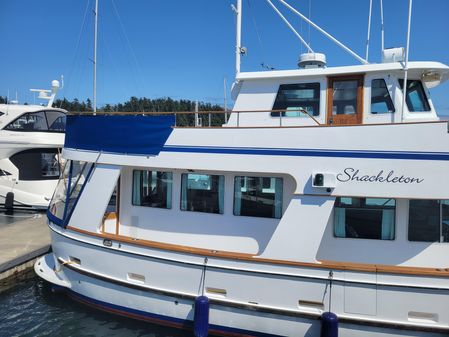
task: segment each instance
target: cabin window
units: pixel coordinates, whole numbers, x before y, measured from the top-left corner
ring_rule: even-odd
[[[282,178],[264,177],[256,177],[236,176],[234,183],[234,215],[241,216],[247,216],[273,218],[281,219],[282,213],[283,182]]]
[[[342,238],[356,238],[365,239],[388,240],[393,240],[395,237],[395,199],[371,198],[361,198],[339,197],[335,201],[334,216],[334,236]]]
[[[67,161],[61,175],[49,206],[49,219],[53,222],[61,226],[65,226],[68,222],[75,206],[91,172],[94,164],[80,161]]]
[[[394,113],[395,111],[394,105],[391,98],[387,87],[384,79],[374,79],[371,83],[371,114],[375,114]]]
[[[408,237],[409,241],[428,242],[449,242],[449,200],[410,200],[409,205],[409,220]]]
[[[59,154],[56,148],[53,149],[34,149],[22,151],[15,154],[10,158],[11,162],[19,169],[19,180],[25,180],[29,181],[40,180],[58,179],[60,174]]]
[[[283,117],[307,117],[307,113],[312,116],[319,116],[320,96],[320,83],[303,83],[301,84],[286,84],[280,85],[273,107],[273,110],[287,110],[281,113]],[[270,116],[276,117],[280,117],[280,112],[272,112]]]
[[[171,209],[172,205],[172,173],[170,172],[140,170],[133,170],[133,185],[132,204],[136,206],[141,206],[163,208]]]
[[[426,112],[431,110],[424,89],[420,80],[407,80],[407,89],[406,102],[409,112]],[[399,79],[399,83],[402,90],[403,90],[403,79]]]
[[[41,111],[37,112],[27,113],[22,115],[12,122],[5,127],[5,130],[14,131],[20,131],[43,132],[58,132],[62,133],[65,132],[66,116],[65,114],[59,111]]]
[[[181,210],[210,213],[223,214],[224,210],[224,175],[210,175],[204,174],[184,173],[181,178]]]

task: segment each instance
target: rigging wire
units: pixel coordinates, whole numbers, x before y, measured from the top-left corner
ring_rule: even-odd
[[[114,12],[119,22],[120,27],[129,49],[134,62],[137,69],[137,74],[140,74],[140,77],[142,76],[142,68],[139,63],[133,48],[127,34],[126,33],[125,28],[122,21],[118,11],[114,0],[111,0],[113,7]],[[137,77],[135,72],[134,75],[134,81],[137,88],[140,92],[141,95],[141,91],[143,87],[144,86],[139,86],[136,79]],[[144,83],[143,79],[144,78],[139,78],[139,80],[142,84]],[[143,111],[142,101],[139,108]]]
[[[73,58],[71,67],[70,68],[68,77],[67,75],[68,81],[66,79],[66,89],[65,87],[66,90],[68,85],[70,87],[71,76],[73,72],[75,65],[76,59],[79,49],[83,32],[85,28],[87,14],[90,3],[91,0],[88,0],[85,8],[82,22],[77,41]],[[59,107],[60,109],[62,106],[63,100],[61,100]]]
[[[265,48],[262,41],[260,31],[258,27],[256,18],[252,9],[250,0],[247,0],[248,10],[251,16],[253,25],[256,32],[257,37],[258,41],[261,51],[262,56],[262,60],[260,64],[263,68],[265,68],[269,67],[266,62],[265,63],[266,57]]]

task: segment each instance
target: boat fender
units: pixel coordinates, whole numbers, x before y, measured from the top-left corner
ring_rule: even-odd
[[[338,319],[337,315],[331,312],[324,312],[321,316],[321,332],[320,337],[338,337]]]
[[[194,315],[194,333],[195,337],[208,337],[209,321],[209,300],[207,296],[199,296],[195,298]]]
[[[8,192],[6,195],[5,199],[5,203],[4,205],[6,210],[12,210],[14,205],[14,193],[12,192]]]

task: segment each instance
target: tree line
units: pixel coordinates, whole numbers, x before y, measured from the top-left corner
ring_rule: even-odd
[[[195,112],[195,101],[185,99],[175,100],[169,97],[152,99],[144,97],[138,98],[133,96],[124,103],[108,104],[97,108],[97,112],[108,112],[112,113],[117,112],[190,112]],[[208,102],[198,102],[198,111],[211,111],[211,114],[199,114],[200,123],[205,126],[209,125],[214,126],[222,125],[225,121],[225,115],[222,113],[213,113],[215,111],[224,111],[223,107],[217,104],[213,104]],[[91,99],[81,102],[77,99],[69,100],[64,98],[55,100],[54,107],[62,108],[70,112],[89,112],[93,111]],[[195,114],[176,114],[176,121],[178,126],[195,126]]]
[[[108,112],[112,113],[117,112],[195,112],[195,101],[186,99],[174,100],[169,97],[152,99],[144,97],[138,98],[133,96],[124,103],[106,104],[96,109],[100,112]],[[226,122],[224,113],[212,113],[215,111],[224,111],[223,107],[217,104],[213,104],[208,102],[198,102],[198,111],[211,111],[211,113],[199,114],[199,122],[204,126],[219,126]],[[61,99],[56,99],[53,105],[55,107],[64,109],[70,112],[89,112],[93,111],[92,102],[88,97],[85,101],[81,101],[76,98],[72,100],[65,98]],[[176,124],[179,126],[195,126],[195,114],[176,114]],[[7,103],[7,97],[0,96],[0,104]]]

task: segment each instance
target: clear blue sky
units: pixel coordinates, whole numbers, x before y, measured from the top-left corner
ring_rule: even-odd
[[[227,78],[229,87],[234,78],[235,17],[229,6],[235,0],[193,0],[189,1],[157,0],[100,0],[98,75],[98,105],[121,102],[133,96],[184,98],[223,103],[223,77]],[[33,95],[29,92],[29,88],[47,88],[52,79],[58,79],[62,73],[65,78],[65,87],[57,96],[84,100],[92,95],[93,11],[94,0],[43,0],[37,1],[15,0],[0,0],[0,32],[1,36],[0,63],[1,70],[0,95],[6,96],[9,90],[12,99],[18,91],[19,101],[33,103]],[[298,55],[305,50],[296,38],[264,0],[243,0],[244,9],[243,24],[243,45],[248,48],[248,55],[242,58],[242,71],[262,70],[261,63],[280,69],[295,68]],[[359,54],[364,56],[366,37],[369,0],[290,0],[289,3],[308,16],[311,2],[311,19]],[[413,0],[413,7],[410,60],[432,60],[449,64],[449,0]],[[277,1],[273,0],[315,50],[327,54],[328,66],[355,64],[359,63],[314,30],[309,28]],[[408,0],[384,0],[386,47],[405,46]],[[370,56],[370,62],[380,62],[380,25],[379,0],[374,0]],[[441,114],[449,114],[449,84],[432,90],[434,103]]]

